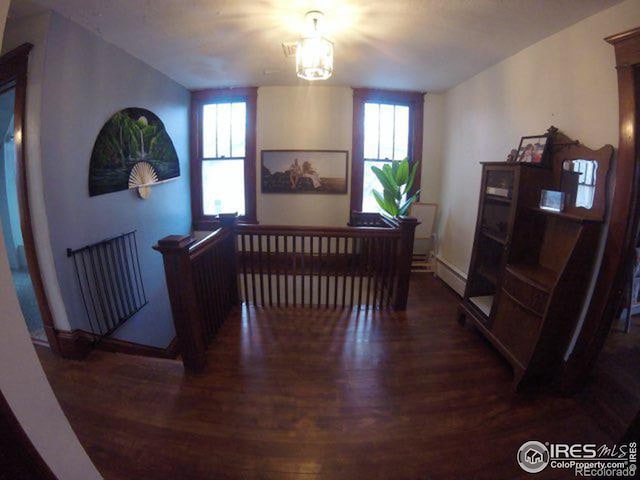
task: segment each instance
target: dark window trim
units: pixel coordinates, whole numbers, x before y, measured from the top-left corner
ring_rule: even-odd
[[[191,91],[190,132],[190,158],[191,204],[193,229],[204,230],[217,227],[215,216],[204,215],[202,200],[202,130],[201,113],[203,105],[210,103],[245,102],[247,119],[245,145],[245,169],[244,173],[245,187],[245,215],[240,217],[240,221],[247,223],[257,223],[256,194],[256,124],[257,102],[257,87],[247,87],[243,88],[226,88]]]
[[[367,88],[353,88],[353,121],[351,190],[350,207],[351,211],[361,211],[362,207],[364,164],[363,152],[364,148],[364,104],[368,102],[393,104],[398,105],[405,105],[410,107],[409,118],[409,141],[408,150],[411,163],[422,160],[423,140],[423,131],[424,99],[425,93],[421,92],[372,89]],[[422,164],[421,163],[411,193],[419,189],[420,184]]]

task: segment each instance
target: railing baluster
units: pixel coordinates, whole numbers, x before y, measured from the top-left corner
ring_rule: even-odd
[[[348,271],[348,266],[345,262],[344,269],[345,270],[341,270],[342,274],[340,276],[342,280],[342,293],[341,308],[346,308],[346,291]],[[347,238],[343,236],[342,240],[344,240],[343,253],[342,257],[339,256],[338,259],[342,258],[347,259]],[[342,265],[339,266],[342,268]]]
[[[330,286],[329,284],[330,270],[331,241],[331,237],[326,237],[327,243],[327,254],[325,258],[324,266],[325,288],[325,309],[328,309],[329,305],[329,298]]]
[[[284,256],[283,263],[285,274],[284,278],[285,286],[284,290],[285,296],[285,307],[289,307],[289,276],[288,269],[289,262],[288,247],[288,235],[284,235]]]
[[[315,283],[316,287],[312,290],[311,295],[310,306],[313,307],[314,303],[314,296],[316,297],[315,302],[316,308],[320,308],[320,296],[321,282],[322,256],[322,239],[319,235],[317,238],[317,251],[314,259],[314,263],[312,271],[312,274],[315,278]],[[312,239],[315,237],[311,237]]]
[[[358,253],[359,286],[358,289],[359,290],[358,297],[358,310],[360,310],[362,306],[363,281],[364,267],[366,265],[364,257],[364,238],[360,238]]]
[[[397,249],[399,240],[394,238],[391,243],[391,257],[393,260],[391,264],[389,279],[388,295],[387,300],[387,307],[388,309],[391,305],[392,300],[395,293],[395,281],[397,265],[397,257],[398,253]]]
[[[249,237],[250,249],[250,266],[251,274],[252,304],[257,307],[258,301],[256,291],[256,264],[254,250],[254,235],[250,233]]]
[[[279,245],[280,235],[275,235],[275,262],[276,274],[277,306],[279,309],[281,306],[281,298],[280,277],[280,272],[281,268],[280,259],[280,254]]]
[[[338,267],[339,269],[338,260],[340,257],[340,237],[336,237],[336,247],[335,252],[331,260],[333,271],[333,309],[338,308]]]
[[[366,284],[365,310],[368,311],[370,307],[371,300],[370,295],[371,295],[372,277],[372,260],[371,256],[372,252],[372,246],[373,242],[371,238],[366,238],[365,259],[365,269],[367,285]]]
[[[350,276],[350,303],[349,308],[353,310],[355,303],[355,252],[355,238],[351,238],[351,246],[350,251],[348,257]]]
[[[224,281],[225,273],[222,268],[216,268],[216,266],[225,266],[225,259],[222,254],[221,248],[217,248],[213,250],[214,255],[212,259],[213,264],[209,270],[213,273],[212,278],[213,284],[209,294],[215,307],[214,314],[214,332],[217,332],[221,324],[222,320],[225,316],[230,305],[230,286]],[[220,288],[215,288],[216,284]]]
[[[381,277],[381,283],[379,299],[378,309],[382,310],[384,306],[384,301],[388,278],[388,272],[387,270],[389,257],[388,252],[388,239],[383,239],[381,256],[382,256],[381,266],[382,270]]]
[[[271,240],[271,237],[268,233],[266,236],[267,245],[266,246],[267,268],[268,282],[269,304],[270,307],[273,307],[272,285],[272,281],[271,274],[272,276],[271,255],[271,248],[270,244]]]
[[[198,287],[196,290],[198,301],[203,317],[203,325],[207,338],[207,342],[210,341],[214,334],[213,323],[215,315],[213,311],[214,299],[210,293],[214,288],[215,283],[211,278],[214,273],[209,267],[210,259],[214,251],[205,254],[200,257],[198,262],[193,263],[194,275],[194,279]]]
[[[306,285],[307,261],[305,257],[305,236],[301,234],[300,239],[300,246],[301,268],[301,279],[300,283],[301,291],[301,299],[300,303],[301,307],[307,306],[306,299]]]
[[[238,235],[241,245],[241,251],[240,256],[241,254],[242,267],[241,267],[243,275],[242,276],[242,290],[243,296],[242,300],[247,304],[249,300],[247,277],[246,258],[247,253],[245,243],[245,234],[241,233]]]
[[[260,302],[262,307],[265,308],[265,285],[263,267],[263,240],[264,236],[262,234],[258,234],[258,262],[260,285],[260,297],[261,301]]]
[[[318,275],[320,271],[318,265],[318,256],[314,254],[314,250],[313,245],[315,237],[311,236],[309,239],[309,297],[309,306],[313,308],[313,292],[315,291],[314,284],[314,278]],[[317,285],[317,280],[315,281],[316,285]]]
[[[292,234],[292,240],[293,240],[292,244],[293,262],[293,292],[292,290],[293,298],[293,307],[296,308],[297,306],[297,282],[296,271],[297,263],[296,240],[296,236]]]
[[[202,265],[206,268],[208,275],[207,294],[210,311],[209,322],[211,323],[210,328],[212,338],[219,326],[219,320],[224,314],[224,307],[220,297],[223,288],[216,288],[216,286],[224,285],[220,277],[221,268],[219,248],[215,248],[206,258],[207,262]]]

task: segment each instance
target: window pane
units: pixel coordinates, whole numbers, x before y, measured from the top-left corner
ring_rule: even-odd
[[[379,128],[379,104],[369,103],[365,103],[364,112],[364,158],[369,158],[374,159],[378,158]]]
[[[408,154],[409,128],[409,106],[401,106],[397,105],[395,108],[395,121],[394,158],[396,160],[402,160],[406,158]]]
[[[219,103],[217,111],[217,157],[230,157],[231,155],[230,149],[231,149],[231,103]]]
[[[232,213],[236,212],[240,215],[245,215],[244,174],[244,160],[218,160],[214,161],[202,161],[203,194],[203,210],[205,215],[215,215],[221,213]]]
[[[378,159],[393,159],[394,131],[394,106],[382,104],[380,107],[380,151]]]
[[[232,119],[231,123],[232,143],[232,150],[231,155],[234,157],[245,157],[245,141],[246,119],[246,104],[244,103],[232,103]]]
[[[216,123],[217,105],[215,104],[203,105],[203,114],[202,131],[203,137],[202,141],[203,147],[203,156],[206,158],[213,158],[217,156],[216,147]]]
[[[362,212],[380,212],[382,211],[372,193],[374,189],[381,193],[382,193],[383,189],[378,179],[371,169],[372,166],[376,166],[381,169],[385,163],[391,165],[391,162],[383,162],[365,161],[364,164],[363,187],[363,193]]]

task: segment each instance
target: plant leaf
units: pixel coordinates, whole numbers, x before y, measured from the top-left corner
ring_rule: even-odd
[[[398,215],[405,215],[411,205],[416,199],[420,192],[420,190],[419,190],[403,203],[398,209]]]
[[[385,202],[390,207],[386,211],[394,217],[398,215],[398,202],[395,197],[395,193],[385,190],[384,193],[384,198]]]
[[[388,213],[392,215],[393,215],[392,212],[395,208],[395,204],[389,204],[378,191],[374,190],[372,191],[374,196],[374,197],[381,208]]]
[[[389,180],[386,174],[379,168],[375,166],[372,166],[371,169],[374,173],[382,185],[383,189],[388,190],[392,190],[395,188],[394,187]]]
[[[400,188],[396,181],[396,180],[393,174],[392,168],[389,164],[385,164],[382,169],[384,173],[390,184],[391,188],[388,188],[389,191],[394,194],[395,198],[400,201],[401,195]]]
[[[395,160],[393,161],[392,162],[392,166],[391,164],[392,171],[394,178],[397,178],[397,173],[400,163],[400,161],[399,160]]]
[[[396,181],[399,186],[406,184],[409,177],[409,165],[407,160],[403,160],[400,164],[397,170],[396,177]]]
[[[405,194],[410,191],[413,185],[415,178],[416,173],[421,162],[417,162],[412,166],[410,175],[409,176],[405,189]]]

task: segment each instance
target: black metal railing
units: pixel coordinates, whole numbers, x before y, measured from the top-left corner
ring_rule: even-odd
[[[84,306],[92,333],[98,338],[110,335],[148,303],[141,273],[135,230],[74,250],[67,248],[67,256],[73,259],[74,267]]]

